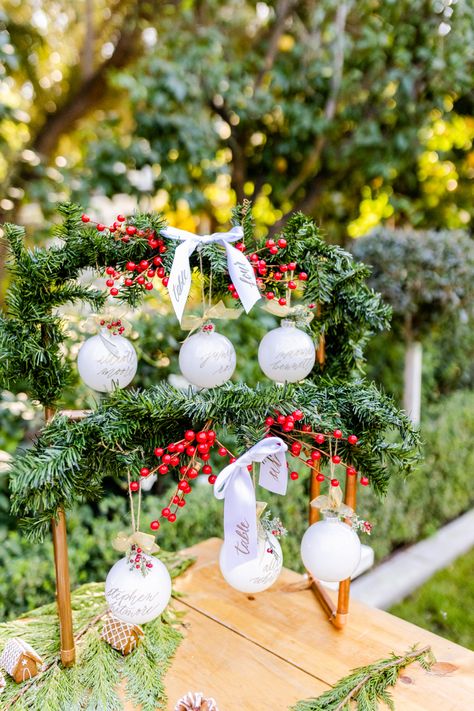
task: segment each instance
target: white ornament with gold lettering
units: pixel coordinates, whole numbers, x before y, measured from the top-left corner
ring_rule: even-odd
[[[151,621],[160,615],[166,607],[171,596],[171,578],[165,565],[159,559],[147,555],[135,546],[129,554],[117,562],[110,570],[106,580],[105,589],[106,600],[113,615],[123,622],[134,624],[141,624]]]
[[[304,565],[314,578],[329,582],[339,582],[348,578],[353,574],[359,563],[361,554],[361,545],[358,537],[354,530],[337,516],[326,514],[324,519],[310,526],[306,531],[301,542],[301,555]]]
[[[259,529],[258,536],[258,544],[257,557],[250,561],[237,566],[228,559],[225,544],[221,548],[219,562],[221,572],[227,583],[238,591],[246,593],[257,593],[265,590],[275,583],[281,572],[283,560],[281,547],[276,537]]]
[[[236,354],[232,343],[224,336],[216,332],[213,324],[204,324],[201,331],[191,336],[185,340],[180,350],[179,357],[180,370],[185,378],[194,385],[201,388],[211,388],[221,385],[230,379],[235,369],[236,363]]]
[[[297,382],[308,376],[314,366],[316,354],[314,342],[308,334],[296,327],[292,320],[283,320],[280,327],[273,330],[266,334],[260,343],[258,351],[258,359],[260,367],[267,377],[277,382]]]
[[[77,363],[80,376],[86,385],[99,392],[110,392],[116,388],[125,388],[133,379],[137,370],[137,356],[134,347],[124,336],[110,334],[106,329],[102,329],[99,334],[86,340],[79,350]]]

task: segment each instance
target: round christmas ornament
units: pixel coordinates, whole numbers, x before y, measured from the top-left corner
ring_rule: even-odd
[[[110,392],[115,388],[125,388],[133,379],[137,370],[137,356],[134,347],[124,336],[110,334],[106,329],[102,329],[99,334],[86,340],[80,349],[77,362],[79,374],[86,385],[99,392]]]
[[[294,322],[289,320],[283,320],[280,327],[273,330],[266,334],[260,343],[258,351],[258,359],[260,367],[267,377],[277,382],[296,382],[301,380],[309,374],[314,366],[316,355],[315,346],[309,335],[295,326]]]
[[[352,528],[335,516],[326,516],[326,518],[310,526],[304,534],[301,544],[301,555],[304,565],[314,578],[329,582],[339,582],[348,578],[352,575],[360,561],[361,551],[361,546],[359,538]]]
[[[165,565],[159,560],[144,553],[140,547],[135,544],[131,547],[129,554],[117,562],[110,570],[105,583],[105,596],[111,612],[118,620],[135,625],[146,623],[158,617],[166,607],[171,596],[171,578]]]
[[[258,553],[255,559],[237,566],[233,566],[227,561],[225,545],[221,546],[219,561],[220,569],[225,580],[232,587],[241,592],[248,593],[257,593],[265,590],[275,583],[281,572],[283,561],[281,547],[275,535],[259,531],[258,544]]]
[[[212,324],[206,324],[200,332],[191,336],[183,343],[179,355],[179,364],[182,373],[187,380],[194,385],[201,388],[211,388],[221,385],[230,379],[235,369],[236,363],[236,355],[232,343],[224,336],[216,332]]]

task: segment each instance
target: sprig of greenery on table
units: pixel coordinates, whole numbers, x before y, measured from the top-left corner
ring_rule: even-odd
[[[417,662],[426,670],[430,669],[435,660],[429,646],[420,649],[416,647],[401,655],[396,655],[393,651],[389,657],[368,665],[354,669],[350,674],[337,682],[335,686],[318,697],[299,702],[293,707],[291,711],[350,711],[355,708],[359,711],[377,711],[380,701],[391,709],[396,709],[387,687],[393,687],[397,682],[399,674],[407,665]]]

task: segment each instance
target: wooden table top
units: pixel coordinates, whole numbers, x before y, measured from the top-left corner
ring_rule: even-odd
[[[440,665],[433,672],[426,672],[417,664],[409,665],[392,691],[397,711],[464,711],[474,707],[474,653],[462,647],[382,611],[352,601],[346,630],[338,631],[329,623],[311,591],[287,592],[284,587],[301,579],[297,573],[284,569],[277,583],[269,590],[252,596],[237,592],[226,584],[219,571],[217,559],[221,541],[215,537],[188,549],[184,552],[197,557],[196,564],[176,581],[176,589],[185,594],[176,606],[185,611],[186,634],[166,678],[170,711],[179,698],[189,691],[198,691],[215,698],[220,711],[285,711],[298,700],[317,696],[355,667],[374,662],[394,652],[401,655],[416,643],[420,646],[430,645]]]

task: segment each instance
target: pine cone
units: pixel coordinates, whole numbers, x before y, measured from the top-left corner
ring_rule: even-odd
[[[189,692],[177,702],[174,711],[219,711],[216,702],[213,698],[205,698],[201,692]]]

